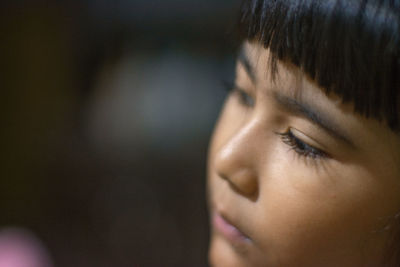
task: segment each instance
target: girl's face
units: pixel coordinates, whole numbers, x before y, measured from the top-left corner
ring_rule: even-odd
[[[237,65],[236,86],[227,99],[211,142],[208,166],[208,181],[209,203],[212,230],[209,257],[213,266],[380,266],[390,248],[392,238],[400,223],[396,214],[400,209],[400,137],[376,121],[354,114],[351,104],[345,105],[334,95],[327,96],[320,88],[292,65],[278,62],[276,76],[272,79],[268,66],[269,51],[255,43],[246,43]]]

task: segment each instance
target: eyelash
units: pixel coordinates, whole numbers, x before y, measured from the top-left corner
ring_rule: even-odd
[[[328,156],[325,152],[310,145],[309,145],[298,138],[294,135],[293,134],[291,130],[290,129],[283,133],[277,133],[281,138],[282,142],[283,142],[296,152],[299,155],[303,157],[312,159],[314,160],[327,158]]]
[[[300,156],[314,160],[327,158],[329,156],[325,152],[310,145],[304,142],[300,139],[295,136],[289,128],[286,132],[282,133],[277,133],[280,137],[283,143],[287,145],[292,149]],[[225,87],[227,91],[231,94],[232,93],[236,94],[239,98],[239,102],[244,106],[249,107],[253,107],[255,103],[254,99],[240,87],[238,87],[234,84],[225,83]]]

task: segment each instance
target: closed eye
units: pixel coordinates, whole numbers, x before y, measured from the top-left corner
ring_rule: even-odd
[[[255,103],[255,102],[254,98],[247,93],[242,89],[237,87],[235,87],[232,93],[236,95],[239,99],[239,102],[243,105],[247,107],[254,107]]]
[[[255,103],[255,102],[254,98],[243,89],[235,84],[227,82],[224,82],[224,87],[226,91],[228,91],[229,94],[234,96],[238,98],[240,104],[247,107],[254,107]]]
[[[289,128],[286,132],[282,133],[277,133],[281,138],[282,142],[289,146],[294,151],[299,155],[303,157],[314,159],[320,159],[329,158],[328,154],[321,150],[313,146],[308,144],[300,139],[294,135],[291,129]]]

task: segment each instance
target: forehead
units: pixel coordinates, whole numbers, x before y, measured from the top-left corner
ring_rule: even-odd
[[[335,124],[339,125],[347,135],[353,137],[359,150],[372,160],[377,152],[382,153],[391,153],[394,158],[398,158],[400,163],[400,137],[383,124],[374,119],[362,116],[354,112],[354,107],[352,103],[344,103],[340,97],[332,93],[326,94],[324,89],[320,87],[297,67],[290,63],[277,61],[275,73],[271,69],[271,55],[268,49],[254,42],[245,42],[238,60],[237,71],[237,80],[241,86],[250,87],[254,87],[256,91],[265,95],[269,95],[273,92],[279,92],[284,95],[294,98],[327,114],[333,119]],[[248,74],[252,71],[252,75]]]
[[[267,94],[272,91],[278,91],[286,96],[291,97],[303,102],[313,102],[315,106],[320,103],[329,104],[331,108],[338,109],[345,113],[352,113],[353,108],[351,104],[343,104],[339,96],[332,94],[327,95],[324,90],[320,87],[297,67],[288,62],[278,61],[274,64],[271,63],[272,59],[269,49],[265,49],[259,44],[252,42],[245,42],[241,50],[238,61],[239,62],[237,75],[242,77],[243,79],[257,87],[258,90],[262,90]]]

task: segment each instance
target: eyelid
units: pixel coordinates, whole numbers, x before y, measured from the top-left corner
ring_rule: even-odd
[[[309,159],[315,162],[317,160],[330,158],[330,155],[323,150],[311,144],[306,141],[304,141],[305,137],[310,138],[297,130],[292,128],[288,128],[285,132],[281,133],[277,133],[280,137],[283,143],[287,145],[296,153],[303,158],[308,160]],[[297,131],[297,134],[301,133],[303,137],[299,137],[292,133]]]
[[[236,93],[239,98],[240,103],[247,107],[254,107],[255,105],[255,99],[252,95],[251,93],[247,92],[248,91],[239,86],[235,84],[234,84],[231,90],[233,92],[231,93]]]
[[[320,144],[312,138],[307,135],[301,131],[294,128],[289,128],[289,129],[295,137],[299,139],[303,142],[310,146],[322,151],[325,151],[326,149],[325,147]]]
[[[343,142],[347,145],[354,148],[355,147],[354,143],[345,129],[340,128],[335,120],[333,114],[329,114],[329,112],[323,111],[323,107],[319,107],[315,106],[311,103],[302,102],[298,99],[288,96],[277,91],[273,91],[272,95],[278,106],[290,113],[304,118],[311,122],[328,134],[334,138]]]

